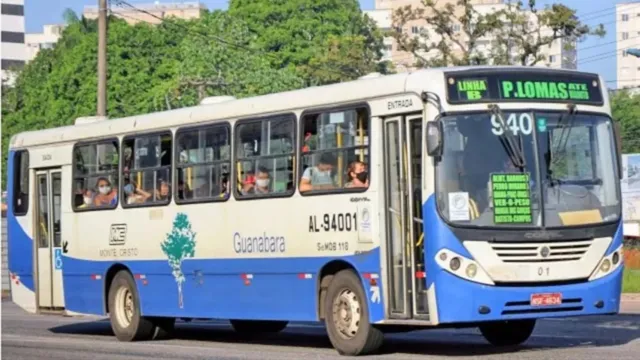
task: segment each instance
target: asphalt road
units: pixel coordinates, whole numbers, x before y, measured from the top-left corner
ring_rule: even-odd
[[[1,344],[2,358],[11,360],[32,359],[89,359],[94,360],[147,359],[272,359],[276,360],[325,359],[343,359],[332,349],[323,328],[306,324],[291,324],[283,333],[255,338],[246,338],[238,335],[225,323],[178,323],[176,338],[171,340],[129,343],[118,342],[113,336],[108,321],[99,318],[77,317],[65,317],[57,315],[28,315],[11,302],[2,299],[2,337]],[[624,307],[631,312],[614,316],[547,320],[539,321],[534,334],[524,346],[510,349],[497,349],[487,344],[476,330],[429,330],[400,334],[388,335],[382,353],[368,358],[377,359],[457,359],[463,358],[513,360],[515,355],[520,359],[594,359],[638,360],[640,351],[640,302]]]

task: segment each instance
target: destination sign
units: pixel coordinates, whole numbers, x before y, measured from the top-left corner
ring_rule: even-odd
[[[603,95],[598,76],[594,74],[561,72],[535,70],[501,71],[485,69],[445,73],[445,80],[447,84],[447,101],[452,104],[462,104],[496,102],[545,102],[581,104],[598,106],[603,104]]]
[[[493,199],[494,221],[495,224],[517,224],[532,223],[532,208],[530,194],[530,181],[529,174],[517,173],[493,173],[491,176],[491,182]]]

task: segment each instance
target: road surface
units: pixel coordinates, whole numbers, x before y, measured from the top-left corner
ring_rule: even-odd
[[[323,328],[308,324],[293,324],[280,334],[249,338],[238,335],[225,323],[178,323],[176,337],[170,340],[129,343],[118,342],[112,335],[109,322],[102,318],[88,317],[65,317],[57,315],[29,315],[9,301],[2,299],[2,358],[13,360],[32,359],[71,360],[80,359],[103,360],[148,359],[254,359],[258,360],[343,359],[332,349]],[[476,330],[429,330],[400,334],[388,335],[382,353],[368,358],[377,359],[496,359],[513,360],[515,356],[522,359],[638,360],[640,351],[640,300],[624,307],[626,311],[636,312],[604,317],[576,318],[539,321],[533,336],[524,346],[510,349],[497,349],[487,344]]]

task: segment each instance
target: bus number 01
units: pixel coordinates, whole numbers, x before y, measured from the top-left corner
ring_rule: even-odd
[[[537,271],[538,275],[541,276],[548,276],[550,275],[550,271],[549,267],[539,267]]]

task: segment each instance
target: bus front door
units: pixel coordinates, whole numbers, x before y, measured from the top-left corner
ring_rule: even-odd
[[[389,307],[389,317],[399,319],[413,319],[429,320],[428,313],[422,225],[422,198],[421,191],[423,171],[422,166],[422,116],[416,115],[387,118],[384,123],[384,146],[385,186],[386,246],[388,277],[387,296]]]
[[[36,236],[35,251],[37,302],[40,310],[60,310],[64,308],[62,273],[61,223],[61,169],[56,169],[36,172],[36,211],[35,232]]]

